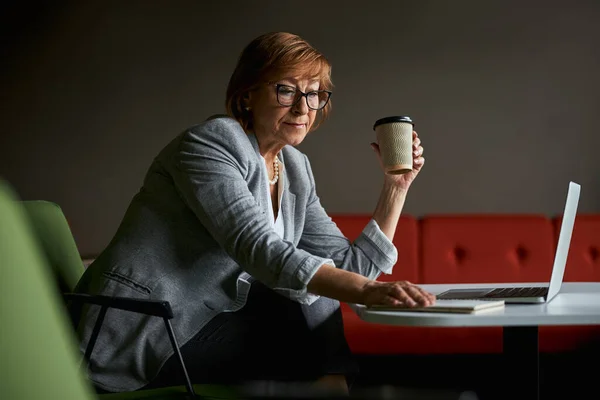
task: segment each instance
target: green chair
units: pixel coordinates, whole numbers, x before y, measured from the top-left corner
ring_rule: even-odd
[[[52,203],[40,201],[20,201],[15,191],[7,182],[0,180],[0,395],[1,399],[34,399],[80,400],[105,399],[112,400],[201,398],[206,399],[224,399],[237,398],[238,394],[232,387],[213,385],[190,385],[132,392],[97,395],[84,372],[78,365],[81,360],[76,337],[55,282],[68,289],[72,288],[84,270],[73,237],[60,207]],[[66,294],[65,298],[71,301],[97,304],[104,308],[112,307],[159,316],[167,322],[173,316],[168,302],[155,302],[132,299]],[[172,335],[172,344],[177,347]],[[170,324],[165,323],[169,331]]]
[[[0,397],[4,399],[93,399],[94,395],[84,375],[77,367],[78,353],[75,346],[73,333],[66,316],[61,310],[56,292],[49,282],[53,279],[52,274],[45,265],[45,258],[35,239],[24,210],[11,187],[3,183],[0,187],[0,298]]]
[[[40,200],[22,201],[22,203],[29,217],[36,236],[51,267],[59,289],[63,293],[72,292],[85,270],[81,257],[67,221],[60,207],[56,204],[52,202]]]

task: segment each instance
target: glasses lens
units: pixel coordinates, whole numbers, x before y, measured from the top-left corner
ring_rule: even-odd
[[[310,107],[317,110],[322,109],[327,103],[329,99],[330,95],[330,93],[325,91],[320,91],[316,92],[311,92],[316,94],[315,96],[311,96],[311,94],[309,94],[309,107]]]
[[[294,88],[287,86],[278,86],[277,89],[278,102],[282,105],[287,106],[294,104],[297,92]]]

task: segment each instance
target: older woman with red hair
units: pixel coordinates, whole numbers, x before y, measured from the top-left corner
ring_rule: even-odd
[[[226,90],[226,114],[214,116],[180,133],[153,159],[139,192],[135,195],[111,243],[88,268],[75,290],[79,292],[170,301],[174,314],[173,327],[193,383],[213,382],[238,383],[254,380],[307,381],[348,390],[347,382],[358,372],[345,340],[339,302],[373,305],[384,304],[430,305],[435,296],[408,282],[377,282],[380,273],[389,274],[398,257],[392,239],[409,187],[423,166],[423,149],[417,134],[413,133],[414,169],[405,175],[385,175],[383,187],[371,220],[353,243],[344,236],[320,204],[308,157],[295,148],[327,118],[332,106],[331,65],[322,54],[299,36],[279,31],[259,36],[243,50]],[[90,368],[90,376],[99,391],[116,392],[183,384],[179,365],[160,319],[138,316],[112,309],[106,316]],[[89,338],[98,312],[91,308],[82,315],[81,337]]]

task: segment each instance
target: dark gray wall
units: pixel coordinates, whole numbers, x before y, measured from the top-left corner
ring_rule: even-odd
[[[0,174],[13,183],[23,199],[47,199],[60,203],[69,219],[82,254],[92,256],[108,243],[155,153],[178,132],[214,113],[222,112],[225,87],[240,51],[252,38],[266,31],[283,30],[298,33],[326,54],[333,64],[334,110],[331,119],[300,146],[312,159],[320,199],[330,212],[369,213],[374,207],[383,178],[368,143],[373,140],[372,124],[377,118],[394,114],[411,114],[426,149],[426,165],[411,191],[404,212],[419,216],[430,213],[531,212],[553,215],[561,212],[569,179],[582,183],[581,212],[600,212],[600,161],[597,155],[600,144],[600,2],[590,1],[372,1],[351,7],[347,1],[276,1],[107,1],[62,3],[30,2],[6,9],[3,14],[2,132],[0,142]]]

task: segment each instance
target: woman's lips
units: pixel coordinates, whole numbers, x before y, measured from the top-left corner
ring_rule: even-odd
[[[303,127],[307,124],[301,123],[302,124],[292,123],[286,122],[285,124],[295,127],[299,128],[301,127]]]

